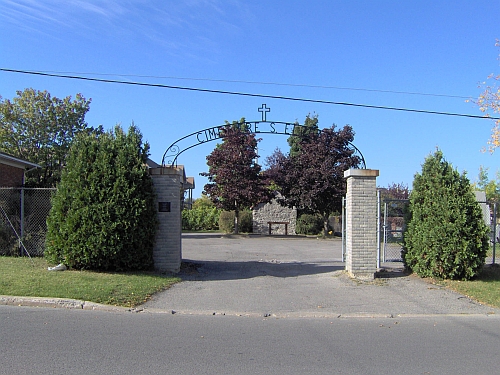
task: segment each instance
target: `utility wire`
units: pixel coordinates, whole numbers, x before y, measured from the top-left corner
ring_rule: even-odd
[[[487,119],[500,120],[500,117],[493,117],[465,114],[446,112],[393,107],[362,104],[314,99],[300,98],[250,93],[227,91],[188,87],[138,82],[106,79],[77,76],[57,74],[2,68],[0,68],[0,71],[24,74],[35,75],[59,78],[82,80],[107,83],[111,83],[149,87],[165,88],[188,91],[202,92],[251,97],[285,100],[324,104],[337,105],[376,109],[380,109],[404,112],[430,114],[481,119]]]
[[[221,79],[199,78],[168,76],[144,75],[118,74],[105,73],[85,72],[52,71],[51,71],[37,71],[42,73],[63,74],[82,75],[128,77],[144,78],[165,79],[171,79],[193,81],[220,82],[225,83],[237,83],[261,85],[268,85],[294,87],[329,89],[353,91],[357,91],[383,93],[398,94],[422,96],[453,98],[464,99],[470,99],[470,97],[455,95],[430,93],[414,92],[387,90],[375,89],[359,88],[332,86],[285,83],[275,82],[249,81],[243,80],[229,80]]]

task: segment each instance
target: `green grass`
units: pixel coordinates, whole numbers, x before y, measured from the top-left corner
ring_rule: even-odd
[[[179,278],[160,275],[153,272],[120,273],[81,271],[70,270],[61,272],[47,271],[48,263],[42,258],[33,258],[33,263],[28,257],[0,257],[0,295],[21,296],[67,298],[119,306],[134,307],[143,303],[154,293],[166,289],[180,280]],[[481,303],[494,307],[500,308],[500,265],[486,265],[482,273],[476,279],[469,281],[461,281],[441,280],[436,282],[471,298]]]
[[[116,273],[108,272],[99,272],[68,270],[63,272],[46,270],[49,265],[43,258],[35,258],[31,259],[24,257],[6,257],[0,256],[0,295],[21,296],[67,298],[118,306],[133,307],[145,302],[153,294],[169,287],[180,280],[179,278],[166,276],[151,272]]]
[[[483,271],[476,279],[469,281],[458,281],[446,280],[440,281],[443,285],[485,305],[500,308],[500,266],[496,264],[494,265],[488,265],[484,267]]]

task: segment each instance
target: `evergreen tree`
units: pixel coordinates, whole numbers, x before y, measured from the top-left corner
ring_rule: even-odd
[[[292,135],[289,137],[287,141],[290,147],[289,155],[293,157],[299,154],[301,150],[303,144],[314,139],[314,135],[317,135],[319,131],[318,124],[318,115],[312,115],[308,114],[304,122],[304,126],[294,126]],[[313,136],[313,138],[310,137]]]
[[[423,165],[421,174],[415,174],[406,221],[407,225],[404,235],[403,259],[406,267],[423,277],[432,277],[456,279],[470,279],[479,273],[483,267],[488,246],[488,229],[483,220],[481,209],[475,199],[470,183],[465,174],[460,175],[444,158],[442,151],[436,151],[434,155],[428,157]]]
[[[53,205],[47,221],[48,227],[45,256],[52,263],[63,263],[68,266],[79,269],[118,270],[149,269],[152,265],[152,251],[157,226],[153,187],[146,165],[149,147],[147,143],[142,145],[142,136],[137,128],[132,125],[126,134],[118,125],[113,132],[80,134],[71,147],[58,189],[53,201]]]

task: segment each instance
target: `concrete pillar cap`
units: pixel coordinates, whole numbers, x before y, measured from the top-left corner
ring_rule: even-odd
[[[344,172],[344,176],[345,178],[352,177],[378,177],[379,175],[379,170],[365,169],[350,169],[345,171]]]

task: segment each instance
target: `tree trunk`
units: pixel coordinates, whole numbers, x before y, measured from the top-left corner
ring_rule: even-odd
[[[235,234],[239,234],[239,210],[238,206],[235,201],[235,207],[234,214],[235,212],[234,219],[234,232]]]
[[[323,219],[323,234],[325,238],[328,234],[328,222],[329,216],[324,216]]]

